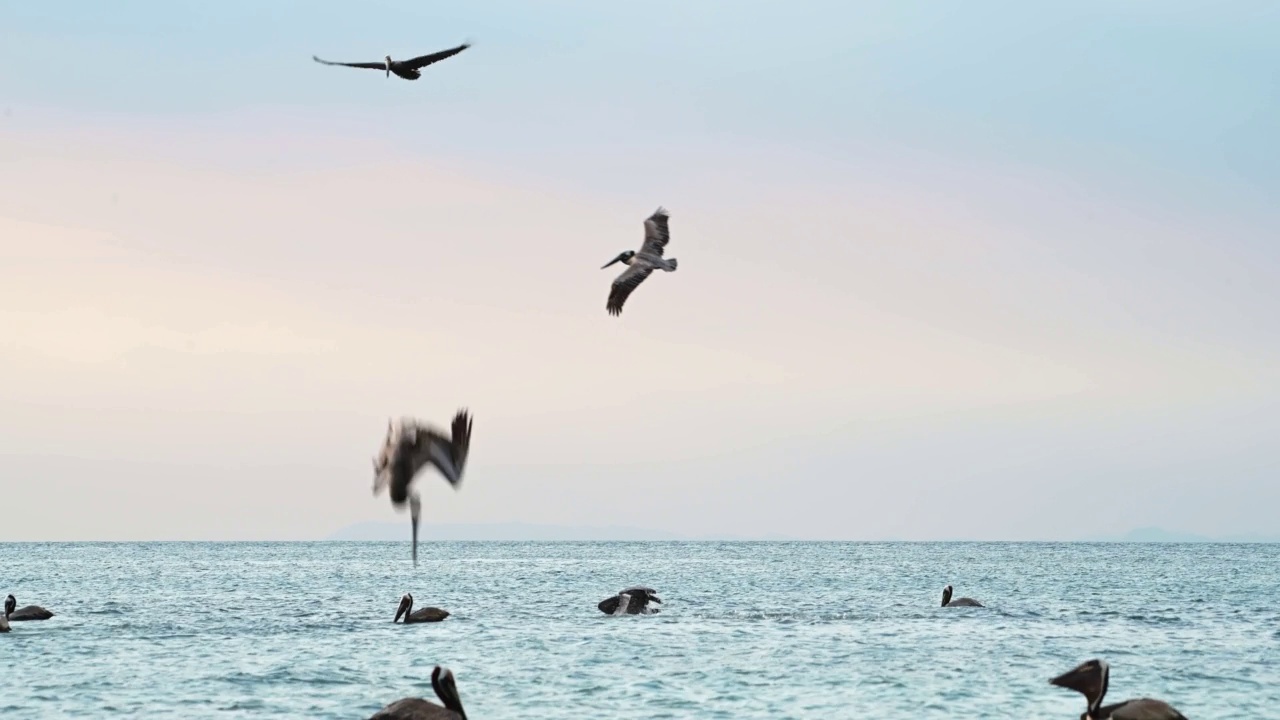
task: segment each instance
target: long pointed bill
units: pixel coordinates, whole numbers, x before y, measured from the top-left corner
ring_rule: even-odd
[[[399,621],[402,615],[407,616],[408,611],[411,604],[411,602],[407,597],[402,599],[398,607],[393,623]]]
[[[622,260],[622,256],[620,255],[614,259],[600,269],[605,269],[612,265]]]
[[[416,495],[410,497],[411,520],[412,526],[412,556],[414,565],[416,568],[418,563],[417,556],[417,552],[420,512],[420,501]]]

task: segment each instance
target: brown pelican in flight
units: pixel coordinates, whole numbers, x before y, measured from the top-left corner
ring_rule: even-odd
[[[971,598],[963,597],[952,600],[953,589],[951,585],[947,585],[943,590],[943,594],[941,607],[984,607],[981,603]]]
[[[1088,702],[1087,711],[1081,715],[1081,720],[1187,720],[1184,715],[1163,701],[1148,698],[1132,699],[1105,706],[1101,705],[1109,684],[1109,664],[1099,659],[1092,659],[1066,673],[1050,680],[1051,684],[1076,691],[1082,694]]]
[[[389,56],[385,56],[383,62],[373,62],[351,63],[327,61],[313,55],[313,60],[321,64],[370,69],[384,69],[388,78],[393,73],[399,77],[408,80],[416,80],[421,76],[420,69],[426,66],[453,56],[470,47],[472,43],[466,42],[456,47],[406,60],[396,61]]]
[[[44,620],[54,617],[53,613],[42,607],[34,605],[31,605],[20,608],[16,608],[17,603],[14,595],[10,594],[5,601],[5,616],[8,621],[25,621]]]
[[[375,496],[388,487],[393,507],[401,509],[407,501],[410,507],[413,539],[413,562],[417,565],[417,543],[421,505],[419,496],[412,484],[419,472],[428,466],[435,466],[456,490],[461,481],[468,453],[473,421],[464,408],[458,411],[453,420],[450,435],[424,423],[407,418],[397,423],[389,422],[387,434],[383,447],[373,462],[375,471],[373,490]]]
[[[639,252],[627,250],[601,268],[603,269],[620,262],[630,266],[613,281],[607,304],[607,311],[614,316],[620,315],[624,303],[631,293],[657,268],[671,273],[677,269],[677,259],[663,259],[664,248],[669,243],[668,212],[660,206],[644,223],[645,229],[645,239]]]
[[[597,609],[608,615],[641,614],[655,614],[660,611],[656,608],[648,608],[649,602],[662,603],[655,589],[637,586],[622,590],[617,594],[600,602]]]
[[[452,672],[446,668],[437,665],[432,671],[432,687],[444,707],[420,698],[405,698],[392,703],[373,715],[369,720],[466,720],[466,714],[461,703]]]
[[[413,599],[411,594],[405,593],[400,602],[393,623],[399,621],[402,615],[404,616],[403,624],[429,623],[442,621],[450,615],[448,611],[433,607],[425,607],[413,612]]]

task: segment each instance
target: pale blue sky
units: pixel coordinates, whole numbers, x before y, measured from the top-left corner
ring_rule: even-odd
[[[926,2],[370,3],[238,2],[12,3],[0,11],[0,242],[11,261],[0,272],[0,319],[19,329],[0,342],[0,483],[42,481],[16,492],[31,513],[0,529],[0,539],[318,537],[349,521],[396,517],[367,495],[367,465],[388,414],[445,418],[462,402],[477,409],[477,458],[463,493],[432,495],[437,520],[638,525],[688,534],[755,532],[815,537],[1088,537],[1150,524],[1210,534],[1275,531],[1280,492],[1280,208],[1280,10],[1271,2]],[[620,321],[603,315],[607,259],[637,242],[641,219],[660,203],[670,208],[679,273],[646,283]],[[377,72],[319,66],[309,56],[351,61],[418,55],[469,39],[476,46],[408,83]],[[92,436],[71,450],[60,440],[69,421]],[[185,495],[170,482],[176,473],[211,495]]]

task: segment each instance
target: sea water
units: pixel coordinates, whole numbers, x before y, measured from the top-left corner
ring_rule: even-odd
[[[395,698],[432,695],[430,673],[436,663],[450,667],[472,720],[519,718],[1078,718],[1085,704],[1078,694],[1048,685],[1048,679],[1091,657],[1111,662],[1111,700],[1148,695],[1168,700],[1193,720],[1280,718],[1280,545],[711,542],[450,542],[424,544],[415,570],[407,543],[0,543],[0,591],[56,612],[50,621],[17,623],[0,640],[0,718],[365,718]],[[595,608],[603,598],[636,583],[656,588],[664,602],[658,615],[608,617]],[[403,626],[391,621],[404,592],[453,613],[444,623]],[[982,609],[939,607],[945,584],[988,605]]]

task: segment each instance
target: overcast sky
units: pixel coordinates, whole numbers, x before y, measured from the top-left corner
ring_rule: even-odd
[[[810,538],[1081,538],[1152,525],[1205,534],[1276,533],[1280,488],[1280,11],[1274,2],[793,2],[678,0],[642,2],[196,1],[117,3],[66,0],[5,5],[0,28],[0,540],[159,539],[316,539],[357,520],[405,520],[371,492],[371,459],[393,414],[446,422],[459,405],[476,413],[472,457],[461,492],[424,476],[426,521],[630,525],[685,534],[787,535]],[[645,216],[666,205],[679,272],[651,276],[616,319],[604,311],[616,253],[639,246]],[[476,46],[407,82],[378,72],[316,65],[309,56],[355,61],[423,54],[470,39]]]

